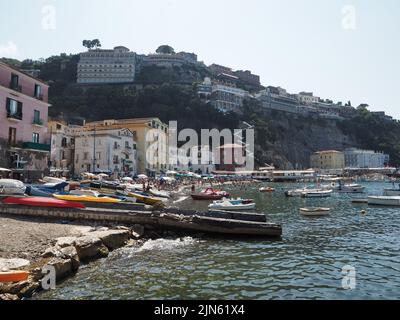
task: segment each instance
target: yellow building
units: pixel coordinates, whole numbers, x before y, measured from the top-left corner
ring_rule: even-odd
[[[313,153],[310,158],[311,166],[314,169],[342,169],[346,166],[345,165],[344,153],[339,151],[333,150],[329,150],[325,151],[321,151]]]
[[[142,174],[153,175],[161,171],[165,171],[169,169],[168,162],[168,125],[162,122],[157,118],[139,118],[135,119],[124,119],[99,121],[86,123],[85,127],[89,129],[99,128],[120,129],[125,128],[130,130],[134,134],[134,138],[137,144],[137,168],[138,174]]]

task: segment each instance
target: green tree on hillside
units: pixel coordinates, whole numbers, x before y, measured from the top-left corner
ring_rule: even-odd
[[[92,40],[83,40],[82,45],[90,50],[90,49],[94,48],[96,49],[100,47],[101,47],[101,43],[100,43],[99,39],[96,39]]]

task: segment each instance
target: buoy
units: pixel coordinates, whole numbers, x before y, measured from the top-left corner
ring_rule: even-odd
[[[361,214],[365,215],[366,214],[366,210],[361,210]]]

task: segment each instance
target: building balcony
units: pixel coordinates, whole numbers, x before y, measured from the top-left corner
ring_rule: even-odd
[[[7,118],[10,120],[14,120],[18,121],[22,120],[22,113],[15,113],[13,114],[9,112],[7,112]]]
[[[34,98],[35,98],[41,101],[43,101],[44,97],[43,94],[40,94],[36,95],[35,93]]]
[[[15,91],[22,92],[22,86],[15,83],[14,82],[10,82],[9,88]]]
[[[28,149],[32,150],[41,151],[50,152],[51,148],[50,144],[45,144],[30,142],[24,142],[22,145],[22,146],[24,149]]]
[[[35,125],[39,126],[43,126],[43,120],[41,119],[33,119],[32,124]]]

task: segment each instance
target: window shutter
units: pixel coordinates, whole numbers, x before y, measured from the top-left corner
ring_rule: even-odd
[[[6,110],[9,115],[10,112],[10,107],[11,99],[10,98],[6,98]]]

